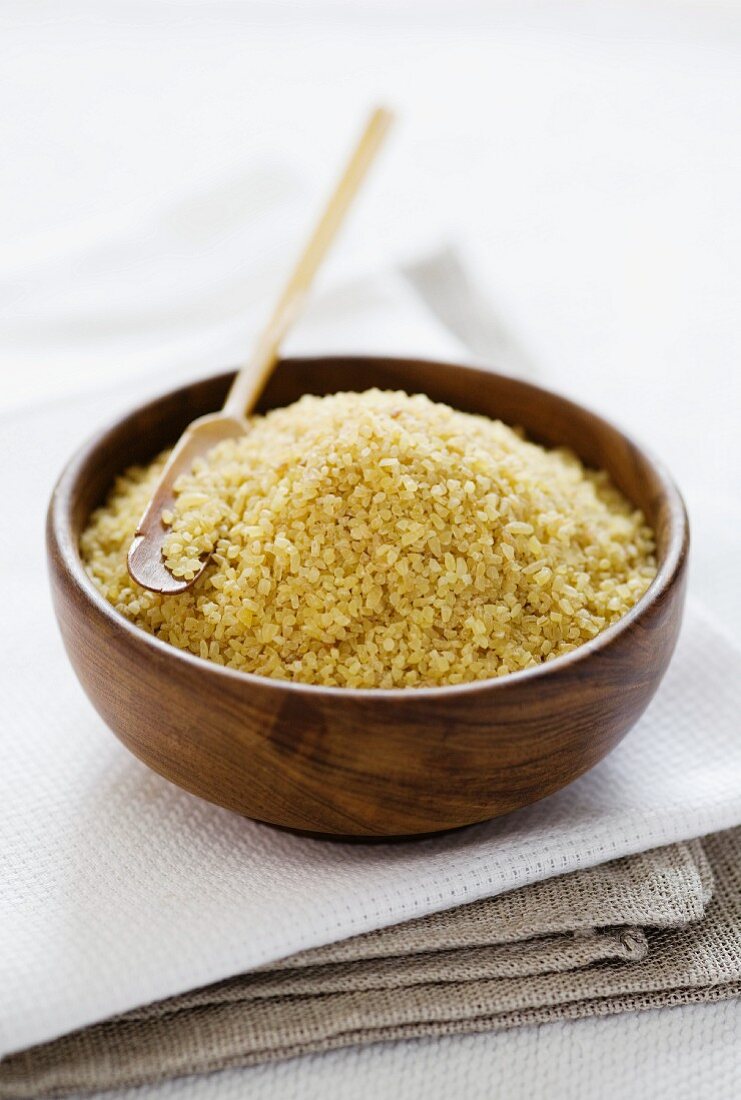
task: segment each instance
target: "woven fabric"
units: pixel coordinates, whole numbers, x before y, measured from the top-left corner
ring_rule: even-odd
[[[284,966],[294,969],[303,966],[410,955],[423,952],[510,943],[556,934],[591,930],[611,925],[675,926],[701,918],[711,892],[712,874],[700,840],[694,840],[547,880],[507,894],[376,931],[294,955],[276,968]]]
[[[387,1100],[391,1096],[412,1100],[487,1100],[503,1094],[509,1100],[595,1100],[699,1100],[737,1100],[741,1090],[741,1067],[738,1056],[738,1036],[741,1032],[741,997],[714,1002],[655,1008],[649,1012],[631,1012],[494,1031],[376,1043],[209,1074],[175,1078],[149,1085],[98,1094],[96,1100],[254,1100],[345,1100],[362,1092],[362,1100]]]
[[[282,965],[141,1009],[7,1059],[0,1067],[0,1096],[35,1097],[104,1089],[384,1040],[497,1029],[667,1005],[717,1001],[741,991],[741,828],[706,839],[707,857],[697,843],[675,846],[525,888],[496,898],[286,960]],[[643,919],[646,927],[615,926],[627,917]]]

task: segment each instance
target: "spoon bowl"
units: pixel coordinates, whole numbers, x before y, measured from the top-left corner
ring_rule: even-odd
[[[574,651],[537,668],[495,679],[445,687],[385,690],[332,688],[273,680],[226,668],[179,650],[134,626],[108,604],[88,577],[80,559],[79,538],[93,509],[102,502],[116,475],[131,464],[147,462],[163,448],[174,443],[189,423],[222,404],[234,374],[210,378],[168,393],[122,417],[82,447],[63,471],[49,506],[47,537],[54,605],[68,655],[91,702],[121,741],[150,767],[183,788],[241,814],[276,825],[334,838],[385,838],[426,834],[485,820],[529,804],[565,786],[603,758],[633,726],[653,696],[674,651],[684,603],[689,535],[686,513],[679,492],[662,466],[609,422],[557,394],[506,376],[454,364],[391,357],[286,358],[276,366],[257,411],[288,404],[302,395],[377,388],[423,392],[454,407],[519,425],[538,443],[570,446],[587,465],[606,469],[619,488],[643,512],[657,535],[658,574],[646,593],[624,618]]]

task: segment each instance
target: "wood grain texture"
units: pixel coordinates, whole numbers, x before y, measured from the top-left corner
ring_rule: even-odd
[[[647,594],[623,620],[574,652],[534,670],[461,686],[400,690],[353,690],[282,683],[220,667],[168,646],[128,623],[105,602],[84,573],[78,551],[79,536],[92,509],[101,502],[115,475],[132,462],[146,461],[178,437],[192,419],[222,405],[232,374],[192,384],[141,407],[96,436],[73,457],[55,488],[48,514],[48,554],[55,608],[69,657],[88,696],[111,729],[145,763],[184,789],[252,818],[321,835],[376,838],[430,833],[481,821],[531,803],[563,787],[602,759],[634,724],[654,694],[675,648],[684,604],[689,528],[681,497],[664,469],[614,426],[572,402],[530,384],[475,369],[448,364],[385,358],[336,357],[281,361],[258,408],[288,404],[306,392],[318,394],[376,386],[425,393],[465,411],[480,412],[523,427],[537,442],[569,445],[590,465],[606,468],[623,492],[642,509],[657,533],[659,572]]]

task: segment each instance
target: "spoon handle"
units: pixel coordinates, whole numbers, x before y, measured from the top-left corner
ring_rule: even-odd
[[[303,305],[313,278],[330,247],[393,121],[391,112],[381,106],[373,111],[348,163],[291,274],[267,323],[258,338],[249,359],[236,376],[224,405],[224,412],[241,418],[249,413],[264,387],[277,359],[280,345]]]

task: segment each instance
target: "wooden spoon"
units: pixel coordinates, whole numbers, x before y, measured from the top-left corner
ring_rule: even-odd
[[[245,416],[252,410],[277,361],[280,345],[303,304],[309,287],[370,167],[392,122],[391,112],[378,107],[372,114],[358,143],[254,348],[249,360],[236,376],[221,412],[203,416],[190,424],[172,451],[150,502],[141,519],[129,549],[127,561],[129,574],[142,587],[165,594],[179,593],[190,587],[201,574],[208,561],[207,555],[195,576],[189,580],[175,577],[165,565],[163,547],[168,529],[162,518],[162,512],[172,509],[175,499],[175,484],[180,475],[191,471],[195,460],[226,439],[240,436],[249,429]]]

